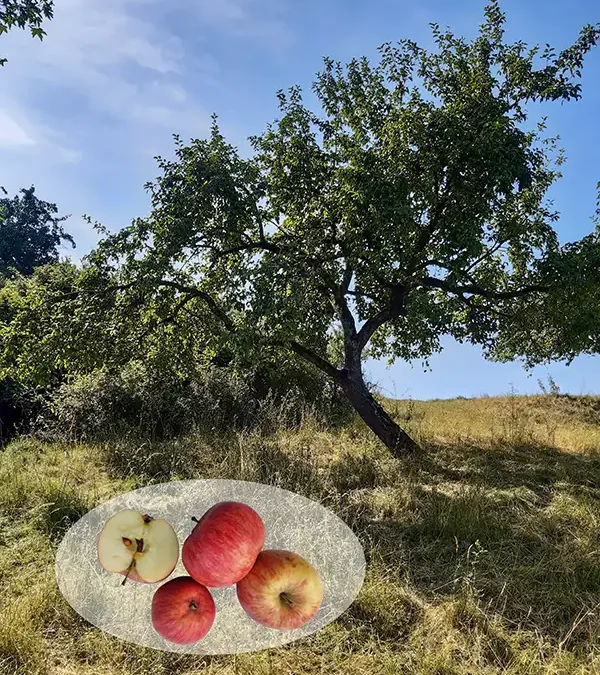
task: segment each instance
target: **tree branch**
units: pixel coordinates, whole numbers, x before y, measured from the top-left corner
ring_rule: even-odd
[[[450,180],[447,179],[443,192],[440,198],[437,202],[433,213],[427,225],[421,230],[409,263],[406,270],[406,279],[410,279],[418,268],[419,258],[426,249],[430,241],[437,226],[438,222],[444,211],[450,191]],[[439,188],[435,188],[437,193]]]
[[[376,280],[378,284],[385,288],[389,288],[391,289],[394,285],[394,283],[390,281],[385,279],[377,274],[373,268],[373,264],[371,260],[362,255],[358,254],[357,258],[365,263],[368,268],[368,273]]]
[[[80,289],[73,291],[58,293],[48,298],[44,298],[43,302],[57,299],[59,300],[69,298],[75,299],[85,294],[94,295],[99,295],[114,291],[127,290],[134,287],[138,282],[134,281],[126,284],[112,285],[108,285],[100,289],[93,289],[89,290],[85,289]]]
[[[347,294],[354,272],[349,263],[347,263],[346,269],[345,269],[341,285],[341,295],[343,296]]]
[[[330,287],[334,296],[340,319],[344,332],[344,343],[349,349],[351,341],[356,337],[356,324],[345,297],[353,272],[348,264],[343,276],[342,284],[338,287],[336,283],[330,282]]]
[[[467,274],[470,271],[484,260],[492,255],[496,252],[505,244],[510,240],[508,239],[499,242],[493,247],[487,251],[478,259],[471,264],[466,270]]]
[[[226,328],[232,332],[235,332],[235,326],[232,320],[226,313],[208,293],[197,288],[185,286],[177,282],[166,280],[160,280],[157,285],[163,285],[177,289],[179,291],[192,297],[199,297],[205,301],[213,313],[223,324]]]
[[[392,290],[390,303],[375,315],[367,320],[358,333],[357,338],[357,346],[360,354],[377,329],[386,323],[404,314],[406,310],[406,302],[408,290],[406,286],[400,285],[395,285]]]
[[[267,241],[262,241],[258,242],[250,242],[223,250],[214,251],[217,258],[221,258],[227,255],[242,251],[259,250],[266,250],[277,253],[283,252],[283,249],[277,245]]]
[[[292,255],[297,256],[298,252],[266,240],[262,240],[257,242],[252,241],[223,250],[216,249],[215,247],[201,245],[200,247],[213,251],[217,260],[227,255],[242,251],[261,250],[266,250],[275,253]],[[307,257],[306,260],[316,268],[321,268],[324,262],[333,262],[344,257],[344,254],[337,254],[329,257],[317,258]]]
[[[328,361],[309,348],[308,348],[293,340],[287,341],[275,339],[268,342],[269,345],[282,347],[291,348],[293,352],[317,366],[320,370],[324,372],[336,381],[340,379],[340,371],[337,369]]]
[[[262,215],[253,193],[249,190],[247,186],[242,184],[240,187],[247,197],[251,200],[253,209],[256,217],[259,229],[259,238],[260,242],[266,242],[264,231],[264,225]]]
[[[347,294],[357,297],[365,297],[375,301],[379,301],[377,300],[379,299],[372,295],[365,292],[359,291],[347,291]]]
[[[496,300],[509,299],[521,297],[528,295],[535,292],[549,292],[551,289],[547,286],[531,285],[515,291],[491,291],[474,284],[463,286],[455,286],[444,280],[438,279],[431,277],[427,277],[418,282],[426,287],[436,288],[460,295],[466,293],[477,295]]]
[[[160,321],[151,323],[149,327],[140,335],[140,340],[145,338],[154,330],[160,326],[164,326],[174,324],[177,318],[178,313],[192,300],[197,296],[188,294],[181,297],[175,305],[171,314]]]
[[[457,270],[441,261],[432,259],[425,262],[422,267],[435,266],[448,271],[458,276],[466,278],[472,285],[477,285],[476,281],[468,272],[461,270]]]
[[[288,344],[295,353],[312,363],[336,381],[340,379],[340,371],[334,367],[331,363],[311,350],[294,341],[292,341]]]
[[[337,381],[339,378],[339,372],[333,365],[310,349],[293,340],[288,341],[274,340],[269,340],[268,343],[275,346],[282,346],[291,348],[294,352],[315,365],[324,372]],[[159,284],[175,288],[185,294],[191,297],[199,297],[205,301],[209,306],[211,310],[222,322],[229,331],[235,332],[235,325],[231,319],[209,294],[196,288],[190,287],[168,280],[162,280]],[[182,308],[185,304],[186,303],[182,303]]]

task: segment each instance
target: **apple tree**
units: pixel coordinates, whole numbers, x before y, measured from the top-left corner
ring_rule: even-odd
[[[228,345],[240,363],[260,352],[275,359],[300,358],[316,366],[341,388],[360,417],[396,456],[406,456],[418,446],[392,419],[367,388],[361,367],[364,356],[425,361],[439,349],[442,335],[481,345],[487,359],[525,358],[529,364],[599,349],[600,227],[580,242],[560,246],[553,225],[559,218],[546,194],[559,176],[563,156],[556,139],[545,134],[545,120],[530,123],[528,103],[579,100],[583,57],[598,43],[600,25],[584,27],[572,45],[561,51],[505,41],[505,17],[495,0],[488,3],[478,36],[470,42],[432,23],[436,49],[430,52],[408,39],[382,46],[376,66],[363,57],[344,66],[327,58],[312,88],[323,109],[315,113],[306,106],[299,86],[279,93],[280,117],[251,140],[253,151],[246,159],[223,137],[215,116],[210,137],[185,144],[175,135],[175,158],[156,158],[162,175],[146,185],[153,201],[150,215],[103,239],[87,261],[118,276],[122,307],[134,312],[143,297],[161,300],[155,326],[201,319],[203,344]],[[331,344],[341,347],[342,362],[331,362]]]

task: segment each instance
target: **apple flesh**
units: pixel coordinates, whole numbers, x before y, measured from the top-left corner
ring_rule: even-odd
[[[253,567],[247,575],[237,583],[236,591],[239,602],[245,611],[252,619],[266,627],[283,630],[296,629],[306,624],[315,616],[322,602],[323,594],[322,584],[318,572],[307,560],[295,553],[283,550],[265,550],[260,552]]]
[[[152,624],[157,633],[167,640],[179,644],[190,644],[203,638],[210,630],[214,622],[216,612],[214,600],[206,587],[196,582],[190,577],[185,576],[172,579],[157,589],[153,597],[151,611]]]
[[[198,582],[209,587],[221,587],[235,584],[249,572],[265,543],[265,526],[257,512],[245,503],[232,501],[216,503],[201,518],[185,541],[182,548],[182,562],[189,575]]]
[[[99,562],[106,571],[125,575],[123,585],[128,579],[139,582],[152,583],[164,580],[175,568],[179,555],[179,543],[172,527],[165,519],[155,519],[131,509],[126,509],[115,514],[107,520],[100,534],[97,545]]]

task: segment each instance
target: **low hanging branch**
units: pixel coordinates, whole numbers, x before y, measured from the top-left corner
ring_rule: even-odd
[[[233,334],[236,330],[235,324],[227,314],[208,293],[197,288],[186,286],[179,283],[167,280],[162,280],[159,284],[175,288],[185,294],[188,300],[195,297],[200,298],[205,301],[211,311],[220,321],[225,328]],[[273,339],[267,343],[276,346],[282,346],[290,348],[299,355],[315,365],[331,377],[335,379],[339,379],[339,372],[333,365],[310,349],[293,340],[286,341]],[[179,302],[175,309],[180,309],[184,306],[185,302]]]

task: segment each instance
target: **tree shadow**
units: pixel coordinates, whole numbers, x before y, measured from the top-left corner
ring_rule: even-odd
[[[38,521],[41,528],[54,543],[58,543],[62,538],[68,529],[89,511],[92,505],[87,497],[71,489],[53,488],[44,493],[44,502],[38,514]]]
[[[391,589],[411,588],[423,599],[434,604],[446,600],[462,601],[468,595],[487,616],[500,618],[507,628],[526,629],[562,646],[600,645],[600,617],[594,609],[600,602],[600,460],[594,455],[574,455],[549,447],[522,445],[518,447],[498,446],[493,448],[461,445],[427,446],[427,452],[417,461],[400,462],[374,456],[340,458],[325,475],[317,470],[310,456],[290,456],[274,450],[261,464],[260,482],[274,482],[322,502],[350,526],[363,544],[368,566],[384,567]],[[394,603],[403,610],[390,616],[386,598],[377,603],[370,585],[361,592],[346,620],[363,624],[381,641],[407,634],[419,614],[408,599]],[[381,628],[388,622],[389,630]]]
[[[600,645],[600,618],[597,611],[600,600],[600,460],[595,456],[572,455],[553,448],[533,446],[483,448],[447,445],[434,447],[411,468],[405,488],[409,493],[408,502],[384,512],[367,499],[355,513],[352,525],[369,551],[369,558],[379,557],[399,580],[407,581],[430,602],[471,595],[488,614],[501,617],[508,626],[528,629],[564,646],[581,643]]]
[[[531,491],[542,501],[547,501],[556,489],[581,491],[598,487],[600,475],[600,453],[574,454],[547,445],[531,443],[521,443],[517,445],[501,445],[484,446],[471,441],[458,444],[428,444],[416,467],[422,482],[432,484],[449,481],[492,489],[505,489],[524,488]]]

